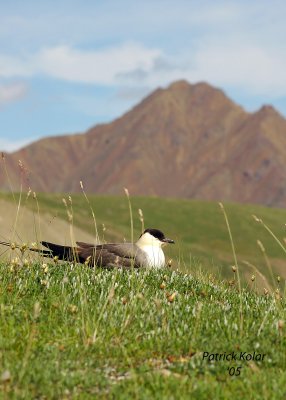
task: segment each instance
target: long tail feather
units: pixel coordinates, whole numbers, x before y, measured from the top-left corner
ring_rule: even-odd
[[[75,248],[68,246],[58,245],[53,243],[42,241],[41,243],[44,247],[48,248],[50,252],[51,252],[53,257],[58,257],[58,259],[66,261],[73,261],[77,260],[78,256],[76,252],[76,248]]]
[[[0,240],[0,244],[5,246],[9,246],[10,248],[11,245],[12,244],[7,242],[1,241]]]
[[[67,261],[77,261],[81,260],[77,252],[77,249],[69,246],[64,246],[44,241],[40,243],[49,250],[40,249],[31,247],[27,247],[26,250],[27,250],[39,253],[45,257],[47,257],[51,258],[56,257],[60,260]],[[13,244],[8,242],[0,241],[0,245],[3,245],[12,248],[22,249],[22,246],[18,244]]]
[[[51,250],[45,250],[34,248],[28,247],[27,250],[39,253],[46,257],[53,257]],[[12,248],[12,243],[1,241],[0,240],[0,245],[3,245]],[[19,244],[14,244],[14,248],[22,249],[20,248],[23,246],[17,245]]]

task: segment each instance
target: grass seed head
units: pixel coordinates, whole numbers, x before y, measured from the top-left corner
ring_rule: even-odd
[[[42,286],[47,287],[48,285],[48,281],[44,279],[41,279],[40,282]]]
[[[259,240],[257,240],[257,244],[263,253],[265,253],[265,249],[261,241]]]
[[[23,243],[21,247],[20,248],[21,253],[24,253],[27,249],[28,248],[27,243]]]
[[[20,261],[18,257],[14,257],[16,258],[13,258],[11,262],[11,266],[15,267],[19,267],[20,265]]]
[[[220,202],[218,203],[220,208],[222,209],[220,210],[224,210],[224,207],[222,203]]]
[[[91,260],[91,256],[88,256],[85,261],[84,263],[85,265],[89,265],[89,264]]]
[[[29,261],[26,259],[24,259],[23,262],[23,266],[28,267],[29,265]]]
[[[252,215],[253,218],[256,222],[261,223],[262,223],[262,220],[255,215]]]
[[[138,209],[139,219],[141,223],[144,221],[144,218],[142,210],[140,208]]]
[[[24,166],[21,160],[18,160],[18,165],[21,171],[22,170],[24,169]]]
[[[282,300],[281,293],[280,294],[280,290],[278,287],[275,291],[275,297],[277,301],[278,301]]]
[[[49,270],[48,265],[44,263],[43,265],[42,263],[42,269],[45,274],[47,274]]]

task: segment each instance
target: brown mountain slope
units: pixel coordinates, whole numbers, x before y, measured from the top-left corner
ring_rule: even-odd
[[[184,81],[172,83],[167,89],[158,89],[130,111],[110,124],[98,125],[84,134],[44,139],[6,157],[6,161],[13,181],[18,174],[17,165],[19,158],[31,172],[29,185],[36,191],[66,191],[71,192],[80,190],[79,180],[83,180],[86,191],[98,193],[122,193],[122,187],[128,187],[132,194],[170,196],[258,203],[270,205],[286,206],[286,120],[270,106],[264,106],[257,113],[249,114],[225,96],[223,92],[205,83],[192,85]],[[2,173],[0,183],[1,188],[7,187],[7,181]]]

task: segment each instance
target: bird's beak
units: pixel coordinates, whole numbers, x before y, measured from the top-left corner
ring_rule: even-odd
[[[164,238],[162,241],[162,242],[167,243],[174,244],[175,243],[174,240],[168,238]]]

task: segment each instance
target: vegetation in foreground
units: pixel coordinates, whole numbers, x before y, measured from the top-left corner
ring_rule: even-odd
[[[0,390],[2,398],[45,399],[133,398],[144,399],[188,399],[192,396],[201,399],[219,398],[230,399],[280,399],[286,396],[286,362],[285,289],[281,286],[276,292],[259,295],[243,289],[240,293],[236,285],[230,286],[216,280],[213,276],[201,274],[186,274],[168,269],[158,271],[144,270],[127,272],[90,269],[82,265],[62,264],[45,264],[41,263],[22,265],[2,263],[0,267],[0,305],[1,319],[0,342]],[[210,354],[237,354],[238,360],[211,360]],[[244,359],[249,354],[254,355],[254,359]],[[258,354],[266,356],[259,360]]]

